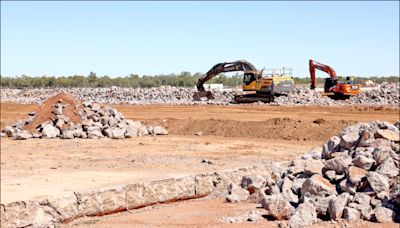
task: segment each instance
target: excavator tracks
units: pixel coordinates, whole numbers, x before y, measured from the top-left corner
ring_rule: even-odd
[[[251,103],[258,102],[269,103],[274,101],[274,96],[272,95],[265,95],[253,94],[249,94],[247,95],[237,95],[234,97],[234,101],[237,103]]]

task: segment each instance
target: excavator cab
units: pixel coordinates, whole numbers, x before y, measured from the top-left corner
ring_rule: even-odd
[[[324,92],[333,92],[331,91],[333,87],[335,87],[338,83],[339,82],[335,79],[330,78],[326,78],[325,80],[324,87]]]
[[[243,79],[243,83],[246,85],[248,85],[252,82],[256,80],[255,74],[253,73],[245,72],[244,75]]]

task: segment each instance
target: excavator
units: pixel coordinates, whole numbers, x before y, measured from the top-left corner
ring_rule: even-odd
[[[333,99],[347,99],[351,96],[359,94],[361,85],[354,82],[354,77],[346,77],[346,81],[339,81],[335,71],[332,67],[323,64],[310,59],[309,62],[309,68],[311,79],[311,84],[310,88],[315,90],[316,86],[316,69],[320,70],[329,74],[330,78],[325,78],[324,89],[324,95],[326,95]]]
[[[290,92],[294,90],[294,81],[292,77],[286,73],[284,68],[280,75],[276,74],[274,69],[272,75],[267,75],[263,74],[264,70],[257,70],[254,65],[244,60],[239,60],[232,62],[227,62],[219,63],[212,67],[206,74],[199,78],[196,86],[198,91],[194,93],[193,98],[196,101],[207,100],[214,99],[214,98],[210,91],[205,91],[204,83],[221,73],[240,71],[244,72],[243,79],[243,83],[242,90],[248,94],[235,95],[234,99],[236,103],[248,103],[261,101],[262,102],[269,102],[273,101],[274,97],[285,95],[286,92]]]

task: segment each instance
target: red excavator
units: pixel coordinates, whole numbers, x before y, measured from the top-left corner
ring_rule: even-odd
[[[330,78],[325,78],[324,90],[324,94],[334,99],[346,99],[351,96],[359,94],[361,85],[355,82],[353,77],[346,77],[346,81],[338,81],[338,78],[333,68],[327,65],[325,65],[310,59],[309,62],[309,67],[311,78],[311,89],[315,89],[316,85],[316,75],[315,73],[316,69],[320,70],[329,74]]]

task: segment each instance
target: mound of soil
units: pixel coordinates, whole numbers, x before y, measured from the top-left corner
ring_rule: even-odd
[[[210,119],[206,120],[192,119],[167,119],[165,122],[158,119],[147,121],[150,123],[156,123],[162,125],[167,128],[170,134],[177,135],[193,135],[197,132],[203,132],[204,135],[208,135],[230,137],[245,137],[271,139],[298,140],[325,140],[330,138],[332,134],[338,132],[345,127],[356,123],[356,121],[334,120],[324,120],[320,119],[314,120],[297,120],[289,118],[274,118],[263,121],[247,121],[225,120]]]
[[[53,109],[54,111],[54,105],[60,101],[63,104],[67,105],[63,110],[63,115],[68,116],[72,122],[76,124],[81,122],[80,118],[77,114],[77,105],[80,106],[80,102],[75,99],[72,95],[67,93],[62,92],[58,94],[49,98],[35,111],[37,115],[35,119],[29,124],[25,125],[25,129],[31,132],[35,131],[36,127],[42,123],[49,120],[53,120],[54,118]]]

